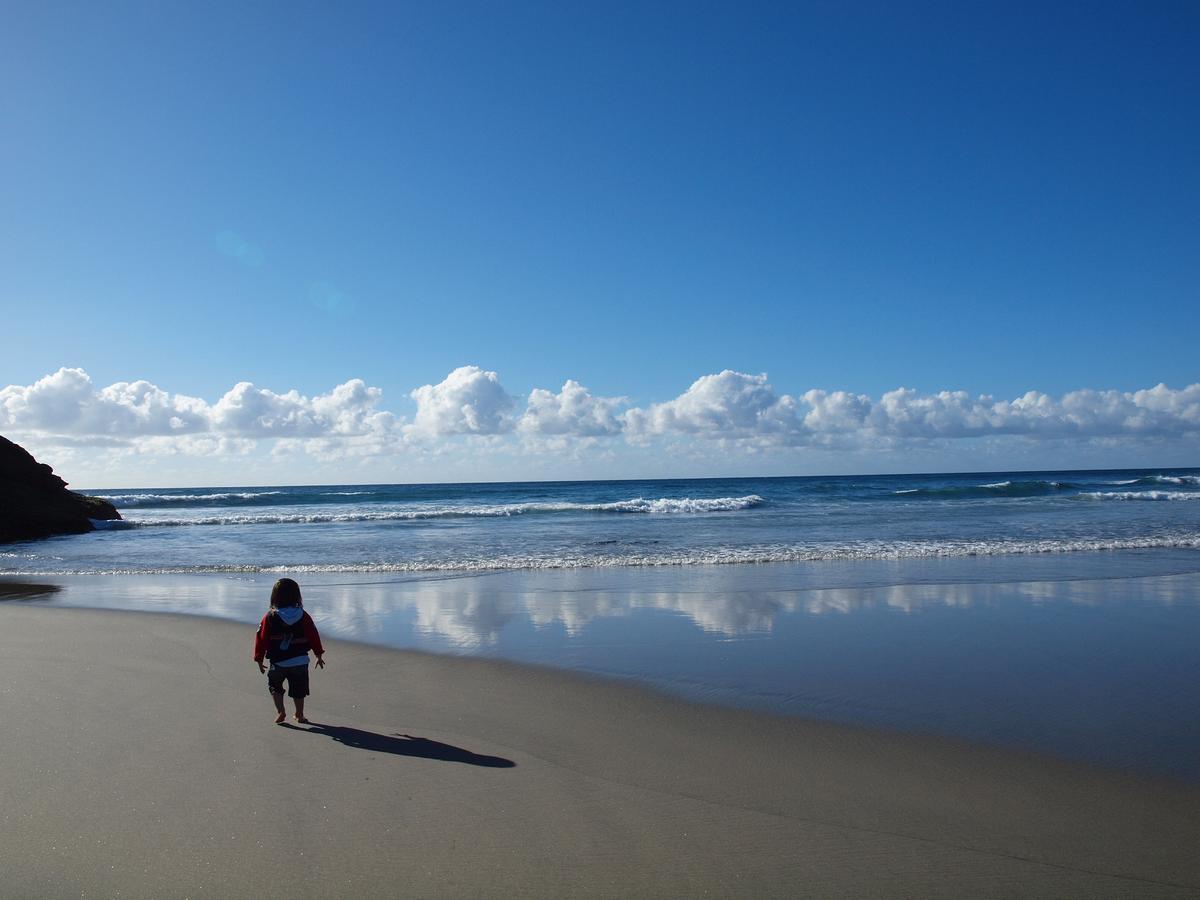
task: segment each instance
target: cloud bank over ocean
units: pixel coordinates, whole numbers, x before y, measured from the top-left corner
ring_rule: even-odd
[[[354,378],[315,396],[239,382],[214,401],[173,393],[146,380],[97,386],[83,369],[65,367],[28,385],[9,385],[0,390],[0,431],[34,446],[108,448],[152,455],[195,456],[251,453],[265,443],[276,455],[304,454],[323,461],[435,452],[468,442],[474,452],[561,452],[565,449],[642,448],[664,443],[676,447],[721,447],[724,452],[900,450],[984,439],[1128,443],[1181,440],[1200,436],[1200,383],[1176,389],[1162,384],[1133,392],[1092,389],[1074,391],[1057,397],[1033,390],[1011,400],[948,390],[928,394],[902,387],[877,397],[815,388],[795,395],[778,391],[765,375],[728,370],[700,377],[674,398],[635,407],[624,397],[599,397],[578,381],[569,380],[557,391],[536,387],[524,398],[508,393],[495,371],[462,365],[439,382],[416,387],[407,395],[416,409],[406,415],[386,409],[383,391]]]

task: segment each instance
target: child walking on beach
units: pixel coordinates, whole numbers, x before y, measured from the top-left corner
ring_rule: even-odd
[[[283,577],[274,584],[270,598],[270,608],[260,623],[254,642],[254,659],[260,671],[267,673],[268,688],[277,710],[276,724],[282,724],[286,718],[284,703],[284,681],[288,686],[288,694],[295,703],[295,722],[308,724],[304,714],[304,699],[309,693],[309,650],[315,653],[317,667],[324,668],[323,654],[324,650],[314,621],[303,609],[300,589],[296,581]],[[269,670],[263,663],[264,657],[270,662]]]

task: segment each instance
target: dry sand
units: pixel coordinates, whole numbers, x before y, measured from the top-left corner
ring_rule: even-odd
[[[632,687],[496,662],[433,656],[331,642],[326,671],[313,670],[308,729],[275,726],[264,681],[250,659],[253,627],[194,617],[33,607],[11,602],[0,607],[0,897],[451,896],[1200,897],[1200,787],[1126,776],[1044,758],[939,739],[774,717],[690,704]]]

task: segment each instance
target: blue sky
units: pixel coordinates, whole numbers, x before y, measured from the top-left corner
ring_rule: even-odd
[[[8,8],[0,55],[1,302],[0,429],[87,483],[372,480],[667,475],[667,457],[687,474],[877,470],[1194,462],[1196,357],[1200,238],[1200,12],[1191,4],[427,4],[41,4]],[[313,412],[307,421],[212,412],[237,384],[309,402],[354,379],[380,391],[367,413]],[[989,420],[913,430],[878,411],[899,387],[926,398],[963,390]],[[568,379],[585,385],[589,421],[520,427],[533,390],[559,393]],[[145,381],[160,389],[159,407],[195,397],[208,405],[191,424],[154,425],[145,399],[131,420],[129,392],[102,395],[110,385]],[[872,408],[821,432],[803,395],[814,389],[868,398]],[[1016,425],[994,406],[1034,391],[1059,405],[1055,427]],[[446,387],[425,400],[470,407],[463,422],[446,420],[411,394],[423,386]],[[686,399],[697,380],[727,371],[766,383],[725,379]],[[60,376],[61,368],[86,371],[94,396]],[[446,383],[460,367],[477,367],[487,378]],[[1134,394],[1162,383],[1174,394],[1140,402]]]

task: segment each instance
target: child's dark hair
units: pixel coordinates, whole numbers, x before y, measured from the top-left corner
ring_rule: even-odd
[[[301,592],[297,582],[289,578],[281,578],[273,586],[270,597],[270,606],[274,608],[295,607],[302,606]]]

